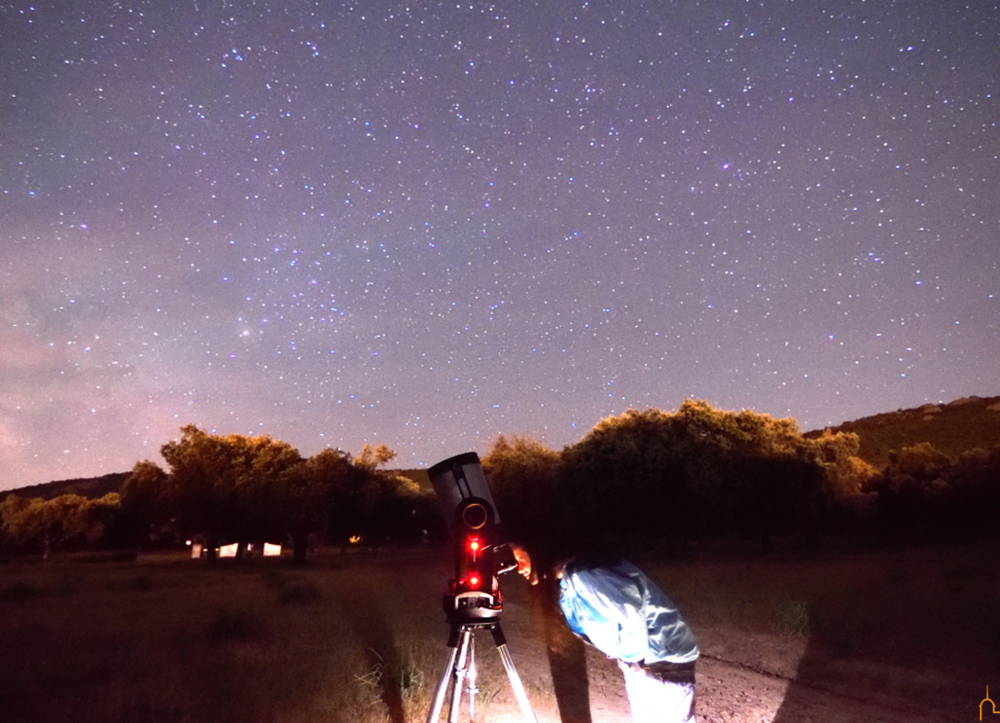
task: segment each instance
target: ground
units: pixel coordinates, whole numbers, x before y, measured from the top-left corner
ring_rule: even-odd
[[[317,552],[304,567],[281,560],[220,561],[215,565],[174,555],[144,555],[129,563],[61,558],[47,563],[10,559],[0,569],[0,719],[23,723],[75,722],[170,723],[406,723],[425,720],[448,659],[448,626],[440,602],[454,568],[448,550],[412,548],[379,552]],[[676,601],[695,633],[703,654],[697,666],[697,715],[702,723],[945,723],[977,720],[988,685],[1000,699],[1000,551],[993,545],[901,549],[850,549],[814,554],[696,554],[685,560],[635,560]],[[501,578],[505,599],[501,623],[512,658],[540,723],[629,723],[623,680],[616,664],[572,637],[551,598],[511,573]],[[521,719],[492,637],[481,631],[474,642],[479,673],[478,720],[499,723]]]
[[[883,654],[877,644],[866,646],[848,636],[825,636],[796,629],[753,631],[745,618],[720,618],[720,610],[700,610],[691,587],[700,581],[717,580],[719,571],[731,578],[730,567],[741,563],[728,562],[714,565],[715,576],[704,572],[714,564],[652,565],[652,573],[665,588],[680,577],[694,578],[683,587],[683,597],[694,597],[688,616],[703,651],[697,667],[697,715],[705,723],[737,721],[744,723],[937,723],[978,720],[978,704],[984,698],[991,671],[998,679],[994,686],[1000,692],[1000,669],[990,671],[988,658],[957,649],[941,656],[941,646],[947,647],[948,626],[928,619],[930,627],[940,627],[943,640],[925,632],[907,637],[922,640],[905,644],[883,643],[901,655]],[[507,596],[503,624],[517,668],[532,697],[539,721],[561,721],[608,723],[630,720],[621,675],[614,662],[575,641],[556,611],[537,593],[512,576],[503,583]],[[906,590],[921,566],[901,574],[898,566],[912,564],[893,555],[890,579]],[[764,561],[762,574],[795,566],[786,560]],[[897,622],[910,619],[901,612],[881,626],[888,637]],[[857,556],[847,556],[847,566],[863,578],[865,565],[852,563]],[[816,563],[830,570],[843,570],[844,559]],[[871,620],[856,623],[863,632],[873,626]],[[488,637],[478,644],[491,656]],[[744,564],[756,568],[760,563],[752,558]],[[867,639],[881,640],[874,632]],[[941,560],[928,560],[931,567]]]
[[[914,672],[880,668],[874,671],[860,661],[840,665],[839,677],[797,682],[796,665],[808,648],[807,640],[797,637],[760,635],[746,642],[744,651],[733,651],[732,646],[718,645],[711,633],[705,633],[702,643],[703,653],[697,665],[697,717],[703,723],[860,723],[939,723],[973,719],[942,709],[935,690],[915,684],[907,697],[891,690],[871,691],[872,676],[897,680],[899,675],[918,677]],[[594,650],[585,652],[588,683],[589,719],[587,707],[578,705],[561,718],[565,722],[624,723],[630,720],[622,679],[616,665]],[[550,661],[527,644],[524,656],[519,648],[514,654],[519,673],[527,681],[543,681],[541,706],[536,706],[540,721],[559,721],[558,708],[553,709],[552,690],[543,690],[552,678]],[[966,700],[967,713],[975,708],[976,700]],[[508,627],[520,616],[512,610]],[[518,635],[510,634],[511,638],[521,645]]]

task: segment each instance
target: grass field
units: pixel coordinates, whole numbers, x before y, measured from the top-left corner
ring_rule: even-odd
[[[133,563],[87,563],[67,557],[45,563],[12,559],[0,565],[0,716],[5,721],[233,723],[348,721],[423,721],[446,660],[447,627],[439,603],[452,563],[444,551],[398,550],[378,555],[322,553],[301,569],[281,560],[221,561],[215,566],[170,554],[142,556]],[[676,600],[695,631],[707,660],[727,661],[784,680],[808,680],[810,685],[872,684],[909,670],[916,691],[929,670],[956,678],[934,694],[942,710],[978,705],[987,684],[1000,691],[1000,553],[993,547],[942,547],[936,548],[827,552],[809,556],[703,553],[684,561],[641,563]],[[559,720],[550,671],[552,636],[545,636],[545,613],[523,581],[510,577],[504,583],[507,600],[503,621],[511,650],[540,720]],[[490,720],[504,720],[518,711],[496,656],[485,646],[480,652],[480,704]],[[617,685],[613,671],[590,658],[591,693]],[[712,696],[699,703],[701,718],[715,720]]]

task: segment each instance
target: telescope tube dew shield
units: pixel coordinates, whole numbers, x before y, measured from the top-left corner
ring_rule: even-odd
[[[450,526],[456,519],[456,513],[463,502],[474,498],[487,504],[492,511],[494,527],[500,527],[500,519],[481,466],[480,460],[476,452],[467,452],[442,461],[432,466],[427,472],[434,487],[443,517]]]

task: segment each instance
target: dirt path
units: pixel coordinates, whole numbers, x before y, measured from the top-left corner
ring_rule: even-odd
[[[697,668],[698,721],[709,723],[943,723],[978,720],[978,705],[985,692],[986,682],[951,668],[901,668],[869,660],[838,657],[805,636],[753,634],[714,626],[698,628],[703,653]],[[630,719],[622,678],[615,663],[575,640],[551,602],[511,580],[503,625],[517,666],[541,723],[628,723]]]
[[[697,712],[700,723],[942,723],[978,720],[978,699],[955,700],[954,695],[942,697],[942,688],[924,680],[904,688],[922,688],[924,693],[911,695],[911,690],[901,691],[888,686],[873,691],[872,674],[882,679],[889,670],[872,671],[860,663],[855,667],[853,680],[809,682],[754,669],[738,661],[724,660],[705,654],[698,663]],[[614,664],[588,652],[587,667],[589,705],[559,714],[557,707],[550,704],[544,691],[534,699],[540,722],[628,723],[630,718],[621,676]],[[525,658],[526,665],[517,663],[525,680],[545,680],[552,674],[535,658]]]
[[[863,682],[864,672],[859,667],[857,684],[824,682],[811,683],[754,670],[738,662],[714,659],[704,655],[699,664],[698,686],[699,702],[699,720],[705,723],[738,721],[742,723],[893,723],[940,723],[973,719],[954,714],[958,712],[940,710],[939,701],[902,698],[890,690],[875,693]],[[966,705],[967,713],[975,710],[974,705]]]

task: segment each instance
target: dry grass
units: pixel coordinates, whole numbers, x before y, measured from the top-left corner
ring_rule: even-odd
[[[189,560],[160,558],[129,565],[81,565],[57,562],[46,565],[6,565],[0,568],[0,628],[4,651],[0,659],[0,707],[9,721],[206,721],[337,720],[347,710],[366,712],[380,709],[356,678],[372,668],[363,651],[374,646],[389,656],[395,648],[389,628],[358,624],[366,616],[382,621],[378,605],[391,603],[393,567],[380,561],[358,570],[334,570],[319,564],[300,570],[281,564],[219,564],[216,569]],[[380,715],[360,715],[354,720],[380,720]]]
[[[319,558],[303,569],[270,559],[215,565],[170,556],[144,557],[133,563],[83,564],[57,560],[47,564],[0,564],[0,710],[5,721],[229,723],[351,721],[358,723],[423,721],[446,658],[446,629],[439,599],[452,567],[446,552],[393,552],[376,557]],[[685,611],[706,652],[791,676],[804,647],[836,659],[897,666],[960,665],[983,672],[984,684],[1000,662],[1000,613],[994,603],[1000,592],[1000,554],[993,548],[966,547],[832,554],[816,557],[745,557],[644,565]],[[540,720],[557,719],[538,608],[519,578],[505,582],[508,600],[503,626]],[[517,712],[502,667],[489,644],[480,646],[480,707],[493,721]],[[771,641],[771,658],[756,648],[762,638]],[[781,657],[783,644],[799,653]]]
[[[810,556],[782,555],[696,561],[669,565],[651,565],[654,574],[679,602],[696,628],[740,633],[803,636],[835,657],[856,657],[903,666],[938,665],[945,661],[966,667],[973,663],[995,667],[1000,661],[1000,609],[994,603],[1000,596],[1000,550],[991,546],[962,545],[843,551]]]

